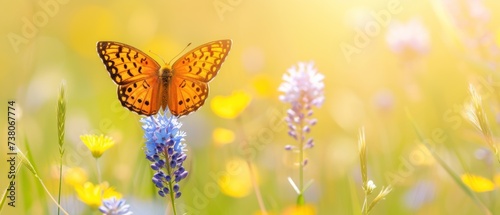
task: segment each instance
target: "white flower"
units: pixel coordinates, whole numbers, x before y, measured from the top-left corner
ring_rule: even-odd
[[[105,215],[129,215],[133,214],[133,213],[129,211],[129,205],[124,202],[126,201],[122,199],[120,200],[119,200],[114,197],[111,198],[103,200],[103,205],[99,207],[100,212],[101,212]]]
[[[367,183],[367,193],[370,194],[372,193],[375,188],[376,190],[376,186],[372,180],[369,180]]]

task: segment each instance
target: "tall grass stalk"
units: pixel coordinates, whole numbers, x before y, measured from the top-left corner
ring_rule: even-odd
[[[364,191],[364,199],[362,207],[362,213],[364,214],[368,214],[368,209],[367,211],[368,203],[368,197],[371,193],[373,189],[369,189],[368,184],[367,170],[366,151],[366,147],[365,136],[364,127],[362,127],[359,132],[358,146],[360,161],[361,172],[362,178],[362,188]]]
[[[392,190],[392,188],[390,185],[386,187],[382,187],[382,189],[376,197],[368,204],[368,196],[371,195],[376,187],[372,180],[368,180],[367,168],[366,149],[366,144],[364,127],[362,127],[359,132],[358,146],[360,161],[362,180],[362,188],[364,192],[364,199],[361,211],[362,214],[368,215],[375,205],[385,198]]]
[[[65,81],[62,81],[60,88],[57,106],[57,120],[58,136],[59,152],[60,156],[59,177],[58,199],[58,204],[60,204],[61,197],[62,183],[62,174],[63,160],[63,156],[65,151],[64,148],[65,126],[66,105],[65,92]],[[58,206],[58,215],[60,214],[60,209]]]
[[[482,98],[472,84],[468,87],[471,95],[471,101],[466,105],[464,114],[467,119],[480,131],[482,135],[490,149],[497,159],[500,164],[500,159],[497,147],[492,134],[482,103]]]

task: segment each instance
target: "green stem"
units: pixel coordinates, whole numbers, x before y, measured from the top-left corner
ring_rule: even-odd
[[[173,186],[172,183],[167,183],[169,184],[170,194],[171,202],[173,213],[174,215],[178,214],[176,212],[175,202],[175,198],[173,190]]]
[[[100,159],[96,158],[96,166],[98,178],[98,183],[100,184],[102,183],[101,178],[101,173],[100,169],[99,160]]]
[[[58,203],[60,206],[61,197],[62,181],[62,164],[63,154],[61,154],[60,161],[59,178],[59,184],[58,199]],[[58,215],[60,214],[60,209],[58,206]]]
[[[303,128],[304,124],[302,118],[300,121],[300,126],[298,127],[299,131],[298,133],[299,149],[299,189],[300,193],[297,201],[297,205],[302,205],[305,203],[304,196],[304,178],[303,180],[304,172],[304,142],[305,136],[304,138]]]
[[[176,180],[173,177],[170,182],[168,182],[169,191],[171,202],[173,213],[173,215],[177,215],[175,204],[175,197],[173,187],[173,183],[171,182]],[[167,162],[166,162],[165,166],[167,171],[167,175],[172,175],[172,169],[168,161],[169,161],[170,157],[165,148],[164,152],[163,152]]]
[[[368,214],[367,205],[368,201],[367,197],[368,197],[367,193],[365,192],[363,205],[362,208],[362,214],[368,215],[366,214]]]

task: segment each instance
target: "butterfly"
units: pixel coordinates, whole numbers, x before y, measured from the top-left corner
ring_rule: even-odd
[[[208,83],[217,75],[231,48],[232,41],[228,39],[226,40],[219,40],[207,43],[193,49],[182,56],[171,65],[167,63],[162,67],[152,58],[140,50],[129,45],[122,43],[110,41],[99,41],[97,44],[97,51],[109,74],[112,79],[118,86],[117,90],[118,98],[122,105],[130,110],[139,114],[148,116],[157,114],[161,107],[164,111],[168,107],[172,115],[179,116],[183,116],[195,111],[201,107],[207,98],[209,90]]]

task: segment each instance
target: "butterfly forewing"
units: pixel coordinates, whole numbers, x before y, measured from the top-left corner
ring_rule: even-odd
[[[121,43],[109,41],[101,41],[97,43],[97,51],[112,79],[118,84],[125,84],[154,76],[157,77],[160,66],[156,61],[140,50],[128,45]]]
[[[160,67],[156,61],[141,51],[131,46],[122,43],[107,41],[102,41],[97,43],[97,51],[112,79],[118,86],[117,94],[122,105],[130,110],[142,115],[152,115],[157,113],[161,104],[161,94],[163,87],[160,83],[158,74]]]
[[[216,76],[222,64],[225,60],[231,48],[231,40],[220,40],[204,44],[190,51],[176,61],[172,67],[172,71],[173,75],[171,83],[168,89],[170,92],[168,102],[168,106],[173,115],[185,115],[197,110],[197,109],[203,105],[208,95],[208,82]]]
[[[196,48],[187,53],[175,62],[172,67],[174,75],[179,77],[186,78],[190,78],[196,80],[207,82],[213,79],[217,74],[222,64],[225,60],[230,50],[232,41],[230,40],[220,40],[207,43]]]

